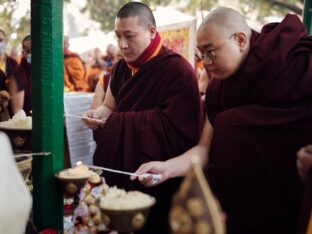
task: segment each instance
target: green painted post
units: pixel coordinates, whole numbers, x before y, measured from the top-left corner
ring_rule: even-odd
[[[305,0],[304,6],[303,17],[303,21],[306,26],[308,30],[309,34],[312,34],[312,0]]]
[[[52,152],[52,156],[38,157],[34,158],[33,163],[33,217],[35,226],[40,230],[47,228],[52,228],[63,231],[63,193],[54,178],[54,173],[64,167],[63,125],[64,121],[63,116],[63,49],[62,20],[63,0],[31,0],[31,22],[32,56],[32,100],[33,122],[33,137],[32,148],[33,152],[47,151]]]

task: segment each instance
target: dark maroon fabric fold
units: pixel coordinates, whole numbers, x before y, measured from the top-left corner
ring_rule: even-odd
[[[19,92],[20,91],[24,90],[24,100],[23,109],[28,116],[31,115],[32,106],[31,105],[31,94],[32,90],[31,79],[31,64],[28,63],[25,58],[21,58],[21,62],[14,73],[14,77],[16,81],[18,88]]]

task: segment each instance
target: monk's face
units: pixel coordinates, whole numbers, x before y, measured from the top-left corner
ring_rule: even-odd
[[[132,62],[136,60],[149,45],[151,41],[151,39],[155,37],[156,31],[155,27],[151,26],[147,28],[139,24],[139,19],[136,15],[136,17],[121,18],[117,18],[115,22],[115,32],[117,39],[118,45],[121,53],[126,62]]]
[[[26,58],[30,53],[31,55],[31,40],[27,40],[23,42],[22,47],[23,48],[22,55]]]
[[[201,25],[198,30],[197,35],[197,46],[199,51],[205,67],[211,74],[213,79],[226,79],[234,75],[241,65],[244,59],[246,50],[245,45],[247,43],[241,43],[241,33],[230,33],[222,32],[214,25]]]

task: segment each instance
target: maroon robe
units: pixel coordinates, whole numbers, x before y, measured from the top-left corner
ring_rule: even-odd
[[[6,61],[6,70],[5,74],[0,68],[0,91],[3,90],[9,91],[8,86],[9,80],[14,72],[15,72],[18,66],[17,61],[12,58],[6,55],[7,56]],[[11,116],[13,116],[13,111],[11,110],[11,106],[9,105],[8,109],[10,117]]]
[[[17,69],[13,76],[16,81],[18,89],[18,91],[23,91],[24,89],[24,100],[23,109],[25,112],[27,116],[31,115],[31,109],[32,111],[31,104],[31,92],[32,88],[31,83],[31,64],[29,64],[25,58],[22,58],[21,62],[17,68]]]
[[[115,66],[112,72],[110,87],[116,102],[116,111],[111,114],[104,127],[96,130],[94,134],[97,144],[94,160],[94,165],[103,166],[133,172],[142,164],[151,161],[163,161],[181,154],[198,143],[202,127],[202,110],[195,72],[189,63],[179,55],[162,46],[158,55],[140,67],[139,71],[133,77],[124,60],[120,60]],[[128,176],[121,176],[117,174],[105,173],[105,179],[109,185],[116,185],[127,190],[139,190],[150,194],[156,197],[157,203],[152,209],[146,226],[142,233],[169,233],[168,224],[168,212],[170,208],[172,195],[179,186],[180,179],[172,179],[156,187],[146,188],[136,181],[130,181]]]
[[[214,128],[214,136],[210,161],[207,170],[207,179],[228,217],[227,223],[228,233],[275,233],[295,233],[295,229],[303,190],[303,186],[296,169],[296,153],[299,149],[312,141],[312,37],[308,36],[303,24],[297,16],[288,14],[281,23],[274,23],[264,26],[260,34],[253,32],[253,42],[246,60],[238,72],[227,80],[215,80],[209,85],[206,95],[206,103],[207,115]]]
[[[6,55],[6,73],[4,73],[0,68],[0,90],[7,90],[8,92],[8,88],[7,84],[9,79],[13,73],[16,69],[17,65],[17,62],[13,59],[10,57]]]

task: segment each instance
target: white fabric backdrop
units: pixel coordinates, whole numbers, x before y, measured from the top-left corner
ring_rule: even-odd
[[[69,148],[70,160],[72,166],[75,166],[77,161],[81,161],[85,164],[93,164],[92,160],[93,156],[96,146],[96,144],[93,138],[92,130],[86,127],[81,119],[77,118],[70,117],[66,117],[65,120],[66,129]],[[77,115],[81,116],[84,112],[90,109],[91,104],[93,96],[93,93],[79,93],[74,92],[70,93],[64,93],[64,113],[66,114]]]

